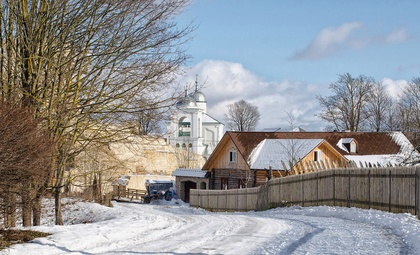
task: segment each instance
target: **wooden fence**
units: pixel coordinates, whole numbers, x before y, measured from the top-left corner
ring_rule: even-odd
[[[122,185],[114,185],[113,188],[112,199],[119,201],[123,200],[136,201],[143,201],[144,197],[147,193],[147,191],[146,190],[132,189],[127,189],[126,186]]]
[[[223,190],[190,190],[190,206],[202,208],[213,211],[237,211],[264,210],[276,207],[296,205],[305,206],[317,206],[324,205],[331,206],[354,207],[369,209],[375,209],[398,213],[409,213],[417,215],[420,220],[420,167],[380,167],[376,168],[358,168],[336,169],[271,179],[267,184],[259,187],[245,189]]]

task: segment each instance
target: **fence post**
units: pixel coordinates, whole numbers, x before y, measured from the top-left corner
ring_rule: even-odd
[[[305,203],[304,202],[305,198],[304,193],[304,186],[303,179],[303,175],[300,176],[301,190],[301,198],[302,196],[301,201],[302,205],[300,206],[304,206]]]
[[[415,204],[416,202],[415,208],[418,219],[420,220],[420,168],[416,167],[415,178],[415,187],[416,191],[415,192]]]
[[[335,169],[333,169],[333,177],[332,175],[333,179],[333,206],[336,206],[336,192],[337,194],[336,185],[336,175],[339,170]]]
[[[198,191],[196,195],[197,195],[198,204],[198,208],[202,208],[201,196],[200,195],[201,190],[199,189],[196,190]]]
[[[389,206],[388,211],[391,212],[391,208],[392,196],[392,179],[391,181],[392,175],[391,170],[389,170]]]
[[[371,171],[369,168],[368,175],[368,201],[369,199],[368,204],[368,209],[371,209]]]
[[[246,201],[245,202],[245,207],[246,209],[244,210],[248,210],[248,188],[246,188],[245,197]]]
[[[347,201],[347,207],[350,208],[351,206],[351,170],[349,169],[347,170],[348,176],[348,186]]]

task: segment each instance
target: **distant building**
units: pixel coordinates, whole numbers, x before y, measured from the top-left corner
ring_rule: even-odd
[[[224,124],[207,114],[207,103],[205,95],[198,90],[198,85],[196,80],[195,92],[189,93],[186,90],[183,98],[177,102],[175,111],[173,113],[169,122],[167,122],[167,127],[166,138],[168,143],[176,147],[188,149],[192,152],[201,155],[206,159],[211,155],[216,146],[223,136],[224,132]]]

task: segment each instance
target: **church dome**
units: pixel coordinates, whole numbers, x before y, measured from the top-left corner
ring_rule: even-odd
[[[197,106],[195,101],[194,98],[193,98],[189,96],[185,96],[185,97],[178,101],[176,104],[177,107],[183,107],[190,108],[195,107]]]
[[[194,108],[199,106],[200,104],[200,108],[204,107],[202,103],[206,103],[206,98],[204,94],[200,91],[198,89],[198,84],[196,80],[195,85],[195,91],[190,93],[187,92],[187,87],[185,90],[185,94],[183,98],[179,100],[176,104],[177,107],[188,108]]]
[[[197,91],[194,92],[194,97],[196,102],[206,102],[206,98],[204,94],[201,92],[197,90]]]

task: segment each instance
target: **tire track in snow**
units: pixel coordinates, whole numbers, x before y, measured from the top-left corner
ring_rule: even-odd
[[[160,229],[158,233],[150,233],[154,237],[154,241],[141,241],[135,245],[141,247],[141,251],[146,253],[156,251],[156,247],[159,247],[160,254],[238,254],[238,250],[247,250],[243,247],[249,245],[249,241],[255,244],[262,244],[273,238],[273,233],[278,234],[289,227],[282,220],[252,217],[241,215],[217,213],[218,214],[194,215],[176,215],[170,214],[171,225],[176,225],[177,227],[169,229]],[[177,225],[177,222],[184,222],[184,225]],[[175,248],[173,242],[178,244]],[[162,238],[155,238],[158,236]]]
[[[243,213],[213,213],[205,212],[201,214],[191,213],[191,208],[175,212],[172,207],[141,205],[136,205],[129,210],[140,210],[139,217],[156,223],[139,230],[136,236],[128,240],[114,241],[111,249],[100,250],[90,250],[97,254],[119,254],[133,252],[139,252],[143,254],[269,254],[297,254],[314,253],[323,254],[327,253],[344,254],[369,254],[369,246],[382,247],[378,252],[384,254],[404,254],[407,248],[402,240],[390,231],[373,225],[341,219],[300,215],[276,215],[270,214],[265,217],[263,211],[260,217]],[[259,247],[255,252],[247,249],[252,242],[252,247]],[[341,227],[350,225],[349,229]]]
[[[417,219],[412,221],[405,217],[372,213],[362,213],[358,210],[328,209],[317,207],[312,209],[290,208],[280,208],[262,212],[232,213],[213,213],[184,206],[176,206],[129,204],[116,203],[113,209],[101,210],[100,221],[91,221],[94,223],[36,228],[45,232],[52,230],[53,235],[46,238],[39,238],[30,243],[19,245],[13,248],[0,252],[0,254],[46,254],[50,255],[75,254],[107,255],[122,254],[169,254],[173,255],[198,254],[259,254],[418,254],[417,243],[420,230]],[[404,220],[395,221],[396,217]],[[400,228],[396,223],[404,225]],[[393,224],[385,223],[390,220]]]
[[[269,244],[256,250],[251,254],[276,254],[280,255],[299,254],[383,254],[409,254],[409,248],[402,238],[394,234],[388,229],[382,228],[372,224],[362,223],[344,219],[299,215],[289,215],[278,215],[274,218],[285,220],[293,225],[293,231],[288,232],[286,236],[277,237],[281,242]],[[379,247],[373,253],[371,247]]]

